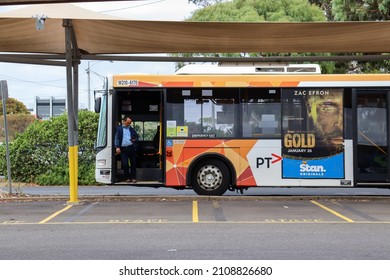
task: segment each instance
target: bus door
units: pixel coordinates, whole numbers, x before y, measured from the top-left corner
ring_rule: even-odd
[[[160,184],[162,180],[162,170],[160,162],[161,150],[160,140],[161,136],[159,127],[161,123],[162,114],[161,110],[162,96],[162,89],[132,89],[130,90],[117,90],[117,123],[119,123],[124,116],[130,116],[133,122],[132,125],[139,135],[139,139],[137,147],[137,180],[139,184],[145,183],[149,184],[152,183]],[[121,168],[121,162],[120,155],[116,155],[116,181],[120,182],[124,181],[123,176],[123,171]]]
[[[378,89],[355,89],[356,104],[355,117],[356,122],[355,127],[355,171],[355,179],[358,184],[371,183],[385,183],[389,181],[389,109],[388,90]]]

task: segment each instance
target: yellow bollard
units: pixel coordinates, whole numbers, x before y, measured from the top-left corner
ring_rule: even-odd
[[[69,147],[69,168],[70,188],[70,198],[68,202],[68,204],[78,203],[78,151],[78,146],[71,146],[73,147]]]

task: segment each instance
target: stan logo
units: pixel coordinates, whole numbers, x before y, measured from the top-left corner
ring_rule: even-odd
[[[319,165],[310,165],[305,162],[303,162],[300,166],[300,172],[312,172],[325,173],[326,171],[324,167],[325,166]]]

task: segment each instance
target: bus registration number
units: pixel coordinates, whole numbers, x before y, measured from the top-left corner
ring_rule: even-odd
[[[118,80],[117,83],[118,86],[138,86],[139,82],[138,84],[138,80]]]

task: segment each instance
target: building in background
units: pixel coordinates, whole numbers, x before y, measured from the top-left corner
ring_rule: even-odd
[[[35,100],[35,113],[38,119],[45,120],[49,119],[54,116],[58,116],[64,113],[66,109],[66,99],[57,99],[54,97],[47,98],[43,99],[43,98],[36,97]]]

